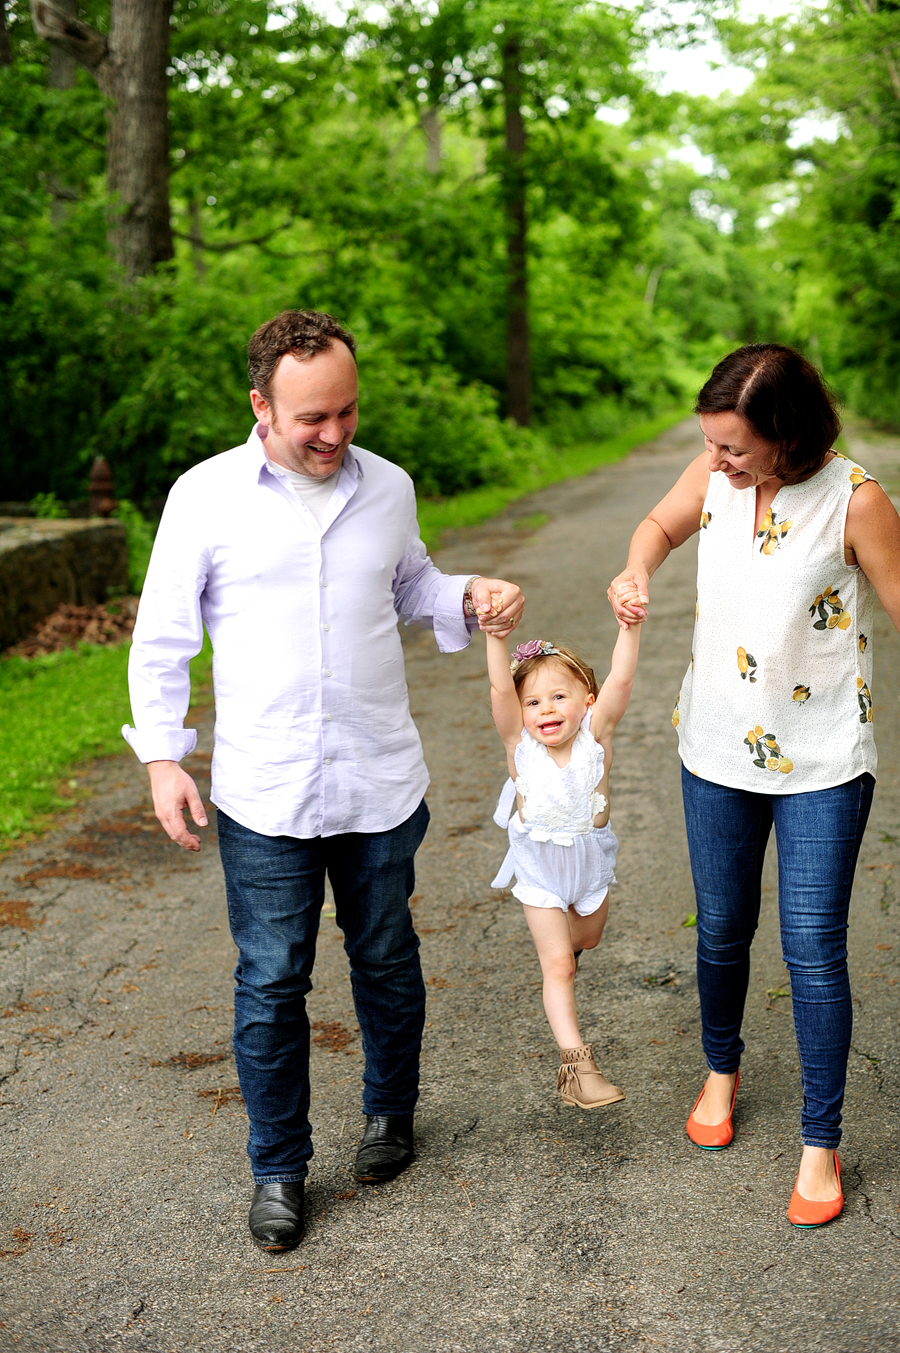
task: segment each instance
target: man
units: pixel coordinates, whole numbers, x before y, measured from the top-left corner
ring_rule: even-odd
[[[136,623],[129,673],[134,726],[122,732],[149,772],[156,815],[173,841],[192,851],[201,847],[181,816],[185,808],[200,827],[208,822],[195,785],[178,763],[196,745],[196,732],[182,728],[189,701],[189,660],[200,650],[205,625],[215,649],[216,739],[211,778],[232,935],[237,945],[234,1051],[250,1127],[248,1149],[255,1186],[248,1225],[256,1245],[271,1250],[291,1249],[303,1235],[303,1185],[312,1151],[309,1109],[309,1027],[306,1008],[327,872],[345,945],[365,1057],[363,1108],[367,1124],[356,1159],[356,1178],[367,1184],[391,1179],[413,1159],[413,1127],[425,994],[408,900],[414,886],[413,859],[427,827],[427,772],[409,708],[397,618],[433,628],[441,651],[464,649],[476,624],[502,635],[516,627],[524,604],[518,588],[501,580],[444,576],[433,566],[418,535],[413,485],[402,469],[350,443],[358,422],[354,338],[328,314],[291,310],[262,325],[249,343],[250,396],[257,422],[246,444],[195,466],[173,486],[158,532]]]

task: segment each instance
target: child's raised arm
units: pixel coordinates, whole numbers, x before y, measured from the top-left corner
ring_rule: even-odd
[[[626,629],[620,630],[613,652],[609,675],[603,684],[594,706],[590,725],[592,736],[599,742],[610,737],[627,709],[632,690],[639,652],[641,623],[633,623]]]
[[[523,724],[521,706],[510,669],[506,639],[499,639],[488,632],[486,636],[486,649],[488,673],[490,679],[492,711],[496,728],[511,759],[516,745],[520,740]]]

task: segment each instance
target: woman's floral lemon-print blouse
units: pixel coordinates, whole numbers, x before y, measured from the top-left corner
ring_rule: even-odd
[[[699,532],[697,609],[691,661],[678,696],[674,718],[681,758],[689,771],[718,784],[771,794],[797,793],[831,787],[876,769],[872,701],[872,656],[873,588],[863,571],[844,562],[844,530],[848,504],[853,491],[870,476],[855,462],[839,454],[805,483],[781,487],[758,530],[755,525],[755,491],[733,489],[722,472],[711,474]]]

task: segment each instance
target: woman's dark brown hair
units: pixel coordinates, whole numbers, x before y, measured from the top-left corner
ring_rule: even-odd
[[[797,351],[779,344],[750,344],[731,353],[718,364],[699,393],[694,409],[697,414],[733,412],[744,418],[758,435],[774,445],[776,454],[771,472],[787,484],[796,483],[819,469],[842,429],[835,398],[816,368]]]

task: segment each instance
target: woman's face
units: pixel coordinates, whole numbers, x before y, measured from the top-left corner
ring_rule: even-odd
[[[744,418],[732,411],[700,415],[700,424],[709,457],[709,471],[724,473],[732,486],[738,489],[753,488],[774,477],[769,467],[773,464],[776,453],[776,445],[758,435]]]

